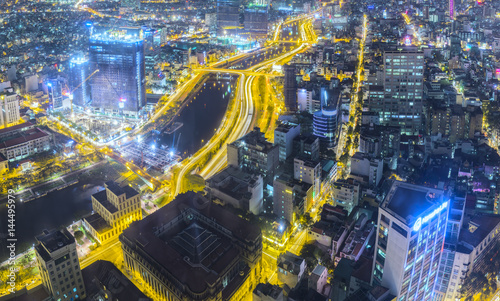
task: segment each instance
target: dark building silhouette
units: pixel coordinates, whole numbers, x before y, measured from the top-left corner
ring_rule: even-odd
[[[284,79],[284,96],[285,108],[287,112],[294,112],[298,110],[297,99],[297,86],[295,66],[286,64],[287,65],[283,65]]]

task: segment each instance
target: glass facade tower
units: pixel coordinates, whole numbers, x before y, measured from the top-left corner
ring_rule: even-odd
[[[134,36],[109,33],[95,35],[90,38],[89,52],[90,72],[99,71],[89,80],[91,89],[92,100],[91,103],[94,113],[132,117],[138,117],[140,111],[146,103],[144,45],[143,40]]]

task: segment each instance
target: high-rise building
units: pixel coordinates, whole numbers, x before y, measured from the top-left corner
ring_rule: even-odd
[[[334,91],[330,91],[323,87],[321,89],[321,109],[313,114],[313,134],[318,137],[319,137],[320,141],[326,145],[326,147],[330,148],[334,146],[338,123],[338,108],[340,93],[338,90]]]
[[[313,185],[290,178],[284,175],[282,175],[274,180],[273,185],[273,213],[280,219],[286,220],[288,223],[293,224],[300,215],[306,213],[313,203],[314,188]]]
[[[384,84],[385,92],[384,98],[371,99],[368,105],[370,111],[379,113],[381,125],[398,126],[401,130],[401,134],[413,135],[422,133],[423,129],[423,103],[422,105],[423,89],[424,55],[422,51],[418,51],[416,47],[405,47],[396,50],[384,52],[384,76],[385,80]]]
[[[293,140],[300,135],[300,125],[291,123],[282,123],[275,128],[274,135],[274,144],[279,146],[279,161],[283,162],[292,154],[293,150]]]
[[[133,273],[142,280],[154,295],[154,300],[241,300],[254,289],[261,279],[262,237],[260,228],[230,212],[193,191],[178,196],[174,200],[142,220],[134,223],[120,235],[125,265]]]
[[[244,26],[245,32],[249,32],[258,35],[267,35],[268,29],[268,13],[265,7],[258,9],[253,8],[251,9],[245,9],[244,14]]]
[[[43,285],[47,292],[52,296],[54,300],[68,301],[85,299],[86,295],[85,289],[77,253],[75,239],[65,228],[61,230],[54,230],[50,231],[44,230],[42,234],[36,237],[37,243],[35,250],[38,265]]]
[[[303,157],[295,157],[294,160],[294,179],[303,182],[313,185],[313,198],[319,195],[321,183],[321,171],[322,173],[321,165],[319,161],[314,161],[308,160]]]
[[[230,33],[241,25],[240,14],[240,10],[241,0],[217,0],[217,34],[221,36],[225,35]]]
[[[94,113],[132,117],[138,117],[141,109],[144,107],[146,101],[145,80],[145,68],[144,45],[143,41],[140,35],[123,34],[124,31],[112,31],[93,35],[90,39],[89,56],[90,72],[98,71],[89,79],[92,98],[91,103]]]
[[[241,168],[245,172],[257,173],[262,175],[264,179],[264,186],[273,184],[273,178],[279,163],[279,146],[268,142],[265,137],[257,126],[253,131],[232,143],[227,145],[227,160],[228,166],[233,166]]]
[[[456,287],[459,285],[457,267],[461,267],[460,264],[455,267],[453,266],[459,261],[455,262],[455,261],[460,231],[463,223],[465,206],[465,194],[461,196],[457,196],[457,195],[450,199],[449,217],[448,218],[446,230],[445,241],[440,261],[437,280],[435,286],[435,293],[433,301],[453,300],[460,295]],[[457,259],[461,257],[462,256],[458,256]]]
[[[52,78],[47,81],[46,85],[48,90],[49,102],[53,110],[58,110],[63,108],[63,88],[64,82],[63,84],[62,78],[58,77],[54,78]]]
[[[397,300],[432,300],[445,236],[448,213],[449,200],[444,197],[444,191],[396,181],[392,186],[379,208],[378,219],[378,231],[374,251],[375,258],[372,269],[372,285],[381,285],[389,289],[390,294],[395,295]]]
[[[90,75],[89,70],[89,60],[82,57],[77,57],[70,60],[70,67],[69,86],[71,94],[69,96],[72,100],[73,105],[82,108],[86,107],[90,100],[90,86],[87,79]]]
[[[295,65],[289,65],[287,64],[282,66],[284,75],[284,94],[285,110],[288,112],[295,112],[298,110],[297,97],[297,87],[296,72]]]
[[[4,127],[8,127],[14,125],[18,123],[20,119],[20,107],[18,95],[14,92],[13,88],[7,88],[2,92],[0,92],[0,128]]]

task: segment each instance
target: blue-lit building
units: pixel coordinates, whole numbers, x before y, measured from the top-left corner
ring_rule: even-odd
[[[319,138],[321,143],[325,144],[329,148],[334,147],[338,123],[338,102],[340,94],[339,91],[331,91],[322,86],[321,91],[321,109],[313,114],[313,134]]]
[[[89,60],[82,57],[75,57],[70,60],[69,71],[69,86],[71,94],[69,97],[72,98],[73,106],[77,106],[83,108],[89,103],[90,99],[90,85],[86,79],[90,76],[89,67]]]
[[[51,78],[47,80],[46,84],[48,92],[50,108],[54,110],[58,110],[63,108],[63,88],[64,82],[59,78]]]
[[[119,31],[110,31],[98,34],[94,34],[90,39],[89,44],[89,56],[90,72],[99,71],[93,75],[89,81],[91,92],[91,105],[93,113],[129,117],[138,117],[146,102],[145,79],[145,67],[144,44],[141,35],[131,35],[125,30]]]
[[[438,269],[440,262],[445,238],[448,215],[449,201],[441,190],[395,181],[379,208],[378,221],[378,234],[375,242],[372,281],[372,285],[381,285],[388,288],[390,294],[395,295],[397,301],[410,300],[432,300],[434,296],[434,290],[435,284],[438,280]]]

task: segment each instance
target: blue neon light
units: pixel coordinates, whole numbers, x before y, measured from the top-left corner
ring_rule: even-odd
[[[417,231],[421,228],[422,225],[426,223],[431,219],[438,214],[447,207],[448,203],[449,202],[445,202],[443,203],[431,213],[424,217],[419,217],[413,226],[412,230]]]

